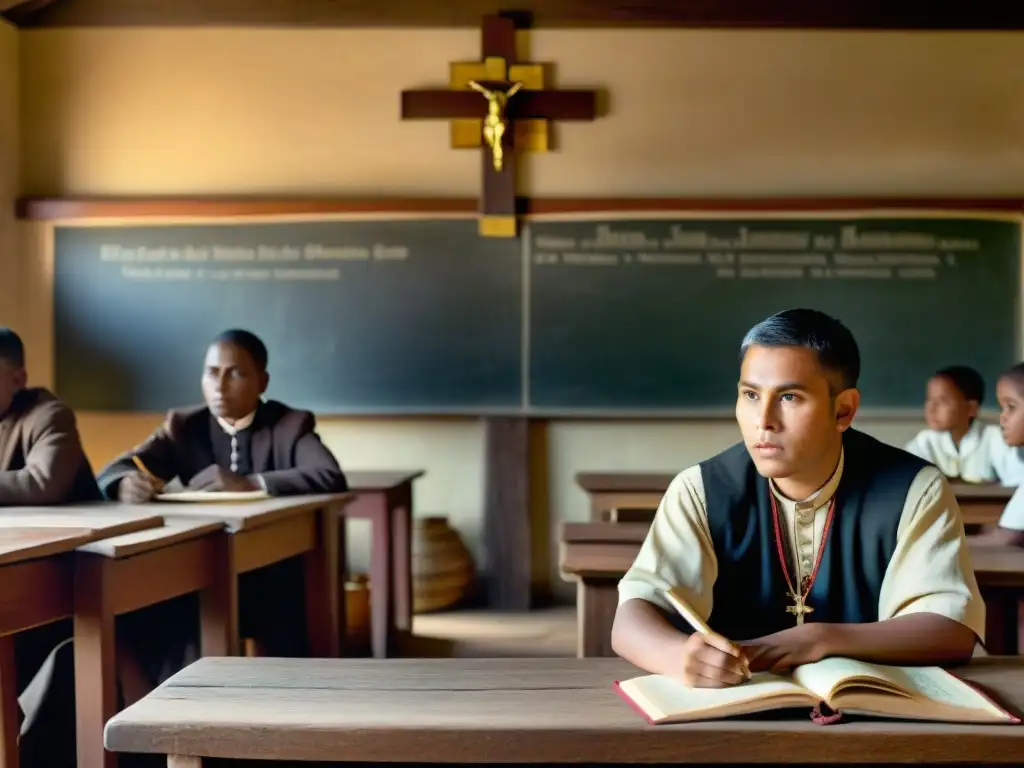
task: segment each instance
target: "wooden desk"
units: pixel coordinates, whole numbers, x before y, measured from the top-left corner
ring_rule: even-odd
[[[91,542],[79,548],[75,557],[75,655],[76,746],[79,766],[113,768],[117,757],[103,748],[103,727],[117,711],[117,671],[115,617],[192,592],[200,593],[201,619],[201,652],[205,655],[228,655],[235,629],[230,603],[229,538],[221,522],[173,519],[163,526]]]
[[[610,634],[618,599],[617,584],[634,561],[649,529],[646,523],[593,523],[564,523],[560,539],[560,567],[563,575],[577,581],[578,640],[577,657],[612,656]],[[1024,593],[1024,548],[981,546],[969,542],[976,577],[986,604],[986,650],[993,655],[1018,653],[1019,643],[1018,636],[1017,607]]]
[[[370,564],[371,602],[371,645],[374,658],[385,658],[391,654],[399,631],[411,632],[412,622],[411,529],[412,511],[412,482],[425,474],[423,470],[410,471],[367,471],[346,473],[350,489],[355,495],[355,500],[341,511],[344,518],[367,519],[371,522],[371,560]],[[344,549],[344,526],[340,524],[341,545]]]
[[[201,768],[205,757],[251,760],[490,764],[501,763],[680,764],[764,762],[781,764],[835,762],[1024,763],[1024,727],[873,720],[821,727],[806,717],[721,720],[672,726],[650,726],[612,690],[612,682],[644,673],[620,659],[508,659],[346,660],[201,659],[107,723],[106,747],[118,751],[177,755],[168,766]],[[957,672],[988,689],[1014,710],[1024,707],[1024,660],[987,658]]]
[[[1017,488],[991,484],[971,484],[952,481],[951,486],[955,494],[963,516],[966,527],[973,529],[997,524],[1006,505]]]
[[[311,656],[334,657],[340,653],[344,626],[343,594],[341,588],[341,556],[339,550],[339,516],[354,496],[349,493],[280,497],[255,501],[210,503],[156,502],[140,506],[147,509],[160,508],[170,525],[179,520],[222,522],[229,534],[226,556],[228,573],[232,574],[225,595],[220,596],[229,607],[230,624],[228,654],[238,654],[238,575],[296,556],[304,556],[306,617]]]
[[[651,521],[675,473],[590,472],[576,474],[577,484],[590,496],[591,521],[647,522]],[[966,526],[971,529],[996,524],[1015,488],[992,484],[972,484],[960,482],[950,482],[958,501]]]
[[[576,483],[589,495],[591,510],[590,519],[594,521],[608,520],[618,510],[649,510],[651,519],[671,481],[677,473],[605,472],[585,472],[576,474]]]
[[[1017,654],[1021,652],[1019,635],[1020,607],[1024,599],[1024,549],[1018,547],[985,545],[971,542],[971,556],[980,589],[986,604],[986,648],[993,654]]]
[[[20,632],[73,616],[74,574],[73,549],[109,534],[118,534],[160,525],[162,521],[158,515],[123,514],[103,516],[69,512],[65,506],[59,514],[43,508],[6,508],[0,511],[0,649],[0,763],[6,768],[16,768],[18,764],[19,708],[13,637]]]

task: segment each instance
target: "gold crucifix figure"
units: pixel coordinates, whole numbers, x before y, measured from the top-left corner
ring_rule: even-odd
[[[790,598],[795,604],[786,608],[786,611],[796,616],[796,624],[799,626],[804,624],[804,616],[815,611],[812,607],[806,604],[804,596],[791,593]]]
[[[503,166],[503,152],[502,143],[507,125],[505,118],[505,109],[509,99],[523,86],[523,82],[516,82],[506,91],[488,89],[475,80],[470,80],[468,85],[483,94],[488,102],[488,112],[483,125],[483,135],[488,145],[492,150],[493,164],[495,171],[500,172]]]

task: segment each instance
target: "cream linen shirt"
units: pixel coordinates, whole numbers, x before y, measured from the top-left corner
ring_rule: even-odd
[[[972,629],[980,641],[984,642],[985,608],[978,589],[965,538],[960,508],[946,480],[936,466],[923,467],[911,483],[898,526],[897,543],[881,585],[878,612],[879,620],[928,611],[948,617]],[[636,560],[618,584],[619,604],[638,597],[671,612],[673,607],[663,598],[663,592],[674,587],[705,621],[712,613],[712,590],[719,570],[707,518],[706,502],[700,467],[696,464],[677,475],[669,486]],[[835,473],[824,487],[807,499],[797,503],[783,496],[772,483],[772,491],[778,500],[788,548],[790,573],[795,566],[798,580],[812,572],[830,500],[839,484],[843,468],[842,455]]]

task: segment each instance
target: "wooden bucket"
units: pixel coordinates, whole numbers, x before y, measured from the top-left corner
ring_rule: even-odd
[[[449,607],[464,598],[473,580],[474,568],[471,555],[457,531],[450,527],[445,516],[431,516],[413,520],[412,545],[413,613],[424,613]]]

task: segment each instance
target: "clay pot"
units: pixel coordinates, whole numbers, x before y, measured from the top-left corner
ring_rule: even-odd
[[[411,548],[412,555],[413,607],[414,614],[439,610],[454,605],[464,598],[473,580],[474,568],[471,555],[457,531],[450,526],[446,517],[439,515],[414,519],[413,524]]]

